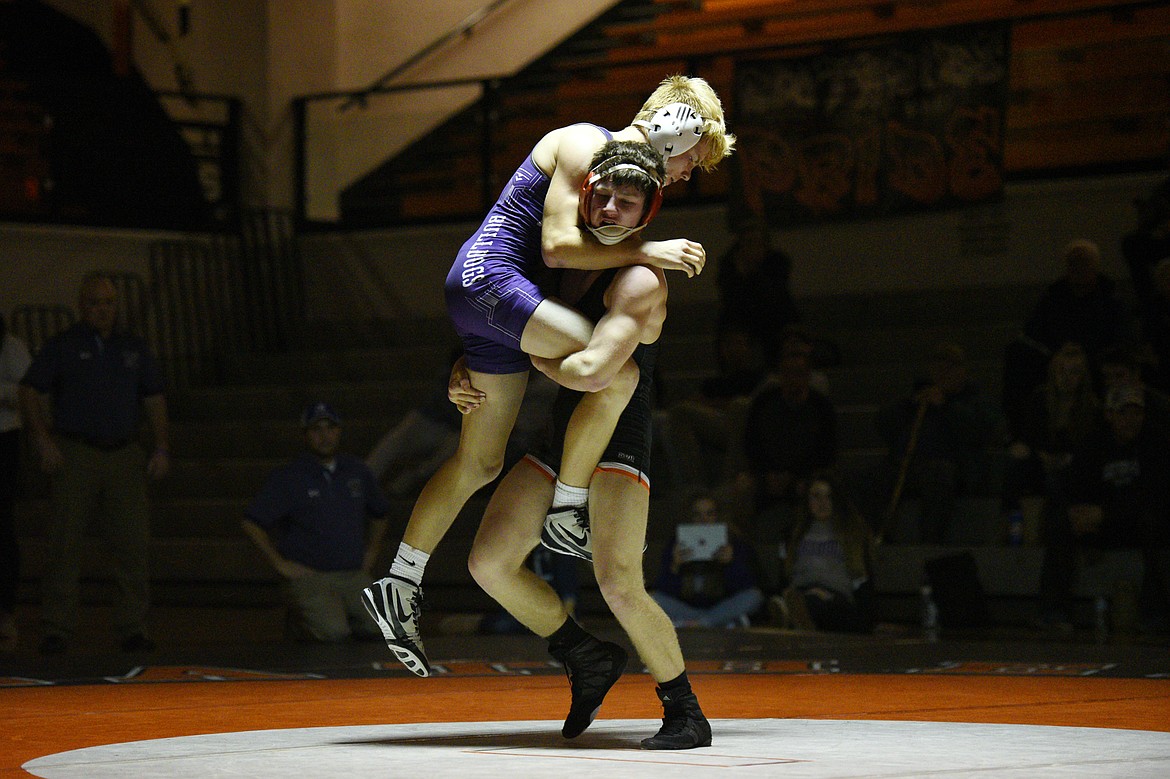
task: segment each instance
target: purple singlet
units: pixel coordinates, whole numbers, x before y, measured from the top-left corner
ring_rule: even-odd
[[[516,171],[476,232],[464,243],[446,278],[445,293],[449,314],[463,343],[469,369],[483,373],[500,374],[526,372],[532,367],[529,357],[520,350],[520,339],[527,322],[545,296],[533,280],[545,267],[541,250],[542,215],[550,178],[536,167],[530,154]],[[610,140],[613,134],[603,128],[597,128]]]

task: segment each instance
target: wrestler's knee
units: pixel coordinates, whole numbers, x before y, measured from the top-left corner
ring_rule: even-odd
[[[470,452],[461,448],[455,454],[455,464],[463,479],[470,485],[476,489],[487,485],[499,476],[503,468],[503,452],[496,453]]]
[[[504,581],[510,579],[524,564],[527,554],[521,551],[513,544],[504,544],[501,539],[495,538],[490,542],[484,542],[478,536],[470,551],[467,563],[469,572],[475,582],[488,594],[494,593]]]
[[[601,595],[612,612],[618,617],[634,608],[641,599],[647,597],[640,566],[613,565],[601,568],[595,567],[595,575]]]
[[[494,584],[498,579],[500,570],[498,562],[489,555],[477,544],[472,547],[468,557],[468,569],[474,581],[486,592],[490,593]]]

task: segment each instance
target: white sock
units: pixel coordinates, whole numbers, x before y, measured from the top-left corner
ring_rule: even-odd
[[[431,556],[403,542],[400,546],[390,569],[390,574],[410,581],[417,585],[421,585],[422,578],[425,567]]]
[[[558,478],[555,483],[555,490],[551,506],[559,508],[574,506],[585,506],[588,501],[588,487],[576,487],[565,484]]]

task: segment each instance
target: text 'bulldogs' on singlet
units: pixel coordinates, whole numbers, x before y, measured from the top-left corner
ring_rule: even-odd
[[[534,269],[532,263],[541,263],[541,226],[544,202],[551,179],[536,167],[530,154],[518,168],[478,229],[464,244],[448,276],[447,284],[456,283],[465,288],[481,281],[493,263],[509,266],[528,277]]]
[[[476,232],[464,244],[448,276],[447,285],[452,284],[457,278],[460,285],[466,288],[475,284],[491,271],[491,263],[507,264],[530,280],[544,267],[541,252],[542,223],[544,206],[551,178],[537,167],[530,153],[514,173]],[[608,129],[594,125],[588,125],[600,131],[607,140],[612,140],[613,134]]]
[[[515,172],[475,233],[463,244],[445,280],[444,295],[452,322],[463,343],[469,370],[494,374],[516,373],[528,370],[530,362],[519,346],[528,323],[545,296],[542,285],[548,272],[542,256],[542,230],[544,206],[551,178],[536,166],[530,154]],[[608,139],[612,135],[602,128],[598,128]]]

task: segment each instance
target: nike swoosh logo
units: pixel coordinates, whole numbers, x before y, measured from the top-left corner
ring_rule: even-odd
[[[562,527],[561,529],[564,535],[571,539],[574,544],[581,548],[586,548],[589,544],[588,532],[582,531],[581,535],[579,536],[573,533],[573,532]]]
[[[408,623],[413,617],[404,611],[401,597],[400,597],[396,591],[393,598],[393,604],[395,611],[395,615],[398,621],[402,624]]]

